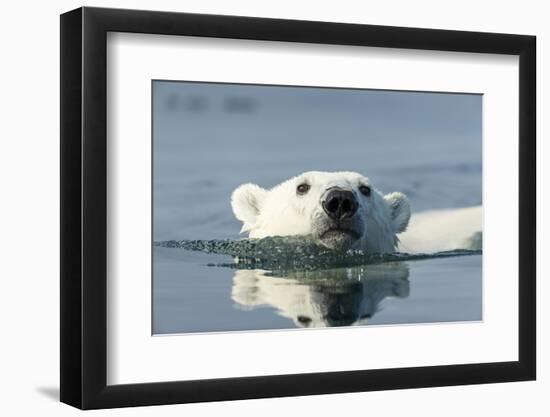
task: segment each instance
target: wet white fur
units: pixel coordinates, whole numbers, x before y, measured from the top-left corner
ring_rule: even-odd
[[[404,194],[396,192],[384,195],[371,184],[368,178],[354,172],[325,172],[311,171],[290,179],[268,190],[262,188],[254,184],[243,184],[233,192],[231,203],[236,217],[244,223],[241,232],[248,232],[250,238],[261,238],[269,236],[287,236],[308,235],[312,234],[312,217],[325,215],[319,199],[328,188],[336,186],[354,191],[359,205],[357,214],[364,223],[364,233],[353,248],[373,253],[395,252],[397,241],[396,235],[406,229],[410,216],[410,208],[408,200]],[[307,182],[311,187],[306,195],[297,195],[296,188],[301,182]],[[372,191],[370,196],[366,197],[357,190],[360,185],[368,185]]]
[[[469,248],[471,236],[482,230],[482,206],[428,211],[417,213],[412,216],[408,200],[402,193],[397,192],[384,195],[371,184],[368,178],[353,172],[308,172],[283,182],[269,190],[254,184],[243,184],[234,191],[231,202],[236,217],[244,223],[241,232],[248,232],[250,238],[261,238],[269,236],[290,236],[311,234],[311,216],[321,213],[320,197],[327,188],[334,186],[357,189],[359,184],[369,185],[372,189],[372,195],[367,198],[357,193],[359,205],[358,214],[366,225],[364,235],[357,244],[356,248],[378,253],[398,251],[409,252],[432,252],[464,248]],[[307,180],[311,187],[306,196],[296,196],[296,185]]]
[[[477,233],[482,231],[482,206],[426,211],[413,215],[406,231],[399,236],[399,245],[398,249],[403,252],[414,252],[429,253],[457,249],[471,249],[472,242],[471,239]]]

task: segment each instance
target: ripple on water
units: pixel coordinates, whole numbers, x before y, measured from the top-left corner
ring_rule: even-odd
[[[261,239],[222,240],[174,240],[154,242],[154,246],[234,256],[234,263],[214,264],[209,265],[245,269],[262,269],[276,271],[301,270],[314,270],[338,267],[347,267],[379,263],[473,255],[482,254],[480,249],[461,249],[432,253],[405,253],[401,252],[381,254],[369,254],[360,250],[336,251],[319,245],[313,240],[306,237],[268,237]]]

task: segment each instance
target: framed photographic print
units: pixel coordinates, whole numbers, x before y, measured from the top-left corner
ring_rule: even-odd
[[[84,7],[61,15],[61,401],[85,409],[531,380],[536,376],[535,170],[535,36],[193,14],[93,8]]]

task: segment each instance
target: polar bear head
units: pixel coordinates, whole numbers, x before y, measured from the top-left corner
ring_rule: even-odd
[[[325,246],[337,250],[359,249],[372,253],[385,253],[395,251],[398,240],[396,235],[404,231],[408,224],[411,212],[408,200],[404,194],[397,192],[384,195],[373,186],[367,177],[355,172],[325,172],[311,171],[292,178],[268,190],[254,184],[245,184],[240,186],[233,192],[231,202],[235,216],[244,223],[241,232],[248,232],[250,238],[262,238],[270,236],[310,236]]]

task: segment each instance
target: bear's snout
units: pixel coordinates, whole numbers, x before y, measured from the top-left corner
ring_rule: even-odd
[[[347,190],[337,187],[332,187],[325,191],[321,199],[321,203],[324,211],[332,220],[340,221],[353,216],[357,212],[358,204],[354,194],[352,191]]]

